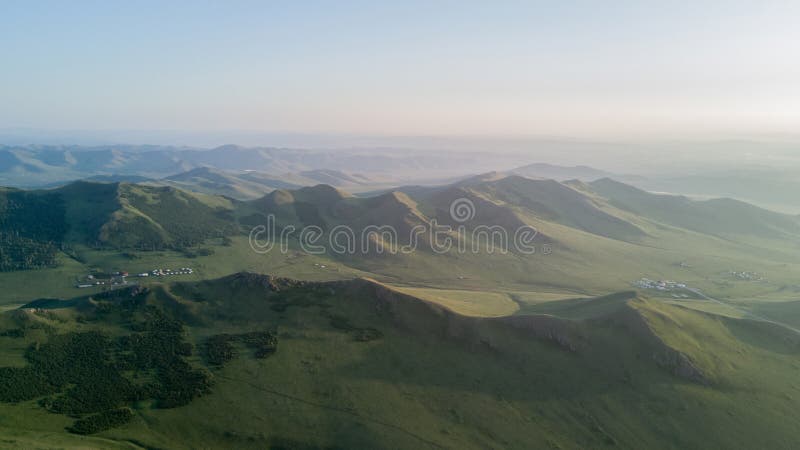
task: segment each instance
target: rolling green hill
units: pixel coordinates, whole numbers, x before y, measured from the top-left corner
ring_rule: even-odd
[[[799,261],[792,247],[794,218],[726,200],[702,202],[645,193],[610,181],[562,183],[518,177],[484,176],[441,187],[361,198],[327,185],[275,190],[255,200],[241,201],[161,186],[80,182],[47,191],[0,190],[0,228],[19,245],[36,245],[48,252],[30,271],[0,274],[4,288],[30,294],[22,307],[7,305],[0,314],[0,439],[12,446],[191,448],[203,446],[230,448],[754,448],[789,448],[797,439],[795,370],[800,346],[793,318],[800,315],[791,299]],[[246,233],[274,213],[279,227],[317,225],[327,234],[340,224],[359,232],[371,225],[391,225],[402,235],[416,225],[447,224],[468,228],[535,226],[551,254],[433,252],[423,247],[412,253],[305,254],[292,239],[288,253],[258,254],[249,249]],[[106,293],[75,290],[73,280],[89,269],[138,271],[187,265],[197,270],[183,281],[139,279],[137,285]],[[720,300],[676,297],[660,291],[621,292],[640,277],[679,280]],[[449,216],[451,203],[468,198],[475,208],[473,217],[459,223]],[[738,280],[727,274],[732,269],[763,272],[769,281]],[[711,228],[712,220],[740,218],[742,222]],[[189,250],[209,246],[209,254],[188,258]],[[236,273],[244,269],[290,277]],[[28,247],[17,255],[36,255]],[[708,430],[727,430],[709,437]]]
[[[539,219],[557,223],[598,235],[622,240],[633,239],[643,236],[644,232],[636,226],[604,210],[598,200],[588,196],[566,185],[553,180],[537,180],[516,176],[510,176],[497,179],[467,184],[468,190],[505,207],[521,209]],[[484,219],[487,221],[492,220],[489,216]]]
[[[797,389],[791,378],[800,352],[799,336],[774,325],[707,314],[626,293],[570,304],[546,314],[528,314],[489,318],[461,316],[444,306],[366,279],[316,284],[241,272],[215,281],[157,284],[63,302],[39,302],[0,315],[2,370],[8,375],[0,386],[0,438],[8,445],[63,446],[134,446],[150,448],[476,448],[788,448],[798,440]],[[57,371],[60,355],[71,360],[70,371]],[[89,433],[80,442],[74,433]],[[190,375],[171,377],[171,370]],[[92,396],[81,394],[91,385]]]
[[[398,191],[365,198],[355,198],[326,184],[290,190],[278,189],[257,200],[242,202],[223,197],[192,193],[171,187],[140,185],[125,183],[99,183],[77,182],[57,189],[42,191],[3,191],[3,197],[12,199],[14,205],[3,222],[7,235],[20,228],[16,221],[29,221],[31,211],[41,211],[44,224],[60,219],[67,223],[52,228],[58,236],[42,235],[35,227],[25,232],[24,238],[44,241],[86,244],[119,248],[183,248],[201,244],[205,239],[237,233],[240,227],[262,222],[267,214],[274,214],[285,224],[320,226],[325,229],[344,224],[360,230],[369,225],[388,225],[403,231],[435,219],[439,224],[463,225],[470,229],[480,226],[501,226],[510,233],[521,226],[532,225],[539,229],[542,239],[566,242],[575,231],[624,242],[640,243],[653,233],[653,226],[667,225],[690,232],[725,238],[742,237],[777,240],[797,240],[800,235],[800,223],[796,217],[770,212],[738,201],[723,199],[697,202],[683,197],[651,194],[608,179],[586,184],[527,179],[519,176],[473,178],[453,185],[416,192],[410,196]],[[461,198],[471,201],[475,209],[469,221],[456,223],[450,216],[450,205]],[[177,177],[174,181],[192,181],[201,176],[212,180],[226,175],[206,168]],[[55,198],[64,205],[48,211],[38,203]]]
[[[207,197],[200,194],[193,194],[170,187],[161,187],[153,188],[135,185],[123,184],[119,186],[118,196],[121,208],[115,211],[110,221],[103,224],[99,236],[102,243],[123,248],[129,247],[140,248],[186,248],[200,244],[208,238],[225,236],[238,231],[232,212],[234,205],[232,201],[218,197]]]
[[[35,191],[7,190],[0,191],[0,236],[5,244],[0,249],[0,270],[15,270],[45,267],[54,265],[56,252],[74,245],[122,249],[126,248],[155,249],[171,248],[182,249],[200,244],[208,238],[225,236],[239,231],[232,213],[235,204],[229,199],[193,194],[170,187],[153,187],[123,183],[100,183],[76,182],[58,189]]]
[[[176,188],[118,183],[75,183],[58,189],[38,191],[4,191],[25,198],[58,198],[64,208],[40,208],[43,220],[63,220],[63,237],[21,235],[17,220],[6,219],[6,236],[13,235],[22,246],[41,246],[43,256],[30,262],[15,259],[6,269],[49,267],[66,261],[59,249],[84,266],[112,270],[162,267],[165,258],[180,267],[190,262],[173,262],[181,256],[165,256],[156,252],[175,250],[196,256],[200,246],[225,256],[202,259],[215,276],[240,270],[283,271],[281,261],[289,256],[261,257],[252,251],[245,238],[252,227],[266,223],[268,214],[275,214],[278,227],[316,225],[324,231],[320,242],[327,245],[330,231],[342,224],[350,227],[358,236],[370,225],[389,225],[397,229],[400,245],[408,241],[409,230],[418,225],[430,226],[432,222],[466,227],[468,232],[479,227],[501,227],[510,235],[521,226],[535,227],[537,254],[470,252],[432,253],[427,235],[420,236],[418,250],[412,254],[375,253],[377,238],[391,246],[384,236],[370,235],[369,251],[351,255],[328,252],[316,262],[417,286],[475,290],[504,290],[508,292],[538,292],[551,290],[579,295],[597,295],[629,287],[631,282],[642,277],[679,280],[716,297],[734,299],[746,296],[781,295],[779,287],[794,284],[799,234],[794,233],[795,218],[728,201],[696,202],[680,197],[656,196],[617,183],[618,193],[600,183],[558,182],[496,175],[471,179],[449,186],[416,190],[409,195],[399,190],[371,197],[354,197],[338,189],[323,185],[292,190],[278,189],[257,200],[243,202],[224,197],[190,193]],[[450,216],[450,204],[462,198],[471,200],[475,209],[472,219],[456,223]],[[81,269],[71,262],[62,269],[49,269],[64,288],[72,286]],[[726,273],[734,270],[764,273],[771,282],[747,283],[730,280]],[[30,278],[16,275],[0,279],[12,287]],[[40,295],[54,295],[63,291],[45,283]],[[304,275],[327,270],[312,267],[301,270]],[[453,237],[469,246],[470,235]],[[134,253],[140,264],[119,256]],[[292,251],[298,250],[296,233],[290,243]],[[658,202],[676,206],[672,209],[658,207]],[[484,250],[482,240],[472,243]],[[231,247],[218,247],[223,240]],[[718,217],[728,217],[724,224]]]
[[[613,205],[639,215],[664,223],[707,234],[726,237],[743,236],[753,236],[777,239],[789,239],[796,240],[800,230],[800,220],[796,217],[766,210],[737,200],[727,199],[717,199],[702,201],[696,201],[681,196],[653,194],[613,180],[606,178],[589,183],[590,189],[608,198]]]

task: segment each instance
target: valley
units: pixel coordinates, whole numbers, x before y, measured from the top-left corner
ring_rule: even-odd
[[[799,2],[367,2],[172,1],[102,2],[0,1],[0,274],[0,450],[644,450],[794,450],[800,448],[800,177]]]
[[[358,197],[330,185],[276,189],[252,200],[139,183],[82,181],[49,190],[3,190],[1,231],[18,246],[43,249],[24,259],[2,247],[7,270],[0,273],[1,368],[25,385],[39,387],[19,398],[17,384],[0,391],[0,434],[7,443],[122,448],[189,448],[204,445],[244,448],[324,448],[334,446],[382,448],[664,448],[700,446],[709,425],[731,431],[713,438],[722,446],[781,446],[795,437],[794,400],[798,387],[790,380],[800,351],[795,296],[800,220],[735,201],[701,201],[649,193],[612,180],[561,182],[490,173],[440,186],[405,188]],[[124,384],[123,396],[101,398],[104,403],[71,410],[60,407],[89,385],[69,388],[38,364],[32,347],[70,352],[71,339],[90,339],[108,359],[103,366],[80,369],[112,378],[90,382]],[[271,223],[279,230],[317,227],[322,252],[310,252],[299,232],[265,251],[253,242],[253,229]],[[482,228],[511,235],[522,226],[534,230],[534,252],[492,250]],[[125,342],[153,339],[171,339],[160,362],[120,363],[132,353]],[[420,234],[413,252],[400,251],[416,227],[449,226],[453,246],[439,253],[433,235]],[[368,239],[366,247],[343,253],[329,238],[340,226]],[[98,284],[76,288],[90,274],[123,277],[126,284]],[[173,324],[169,335],[149,330],[151,320]],[[454,215],[454,202],[472,205],[466,220]],[[375,224],[389,226],[397,235],[368,233]],[[165,361],[184,372],[170,379]],[[46,216],[47,229],[28,226]]]

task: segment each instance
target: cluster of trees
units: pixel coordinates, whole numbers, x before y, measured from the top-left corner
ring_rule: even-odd
[[[13,403],[35,399],[53,393],[56,389],[45,378],[41,376],[31,367],[0,367],[0,401],[4,402]]]
[[[253,350],[255,358],[266,358],[277,351],[278,339],[274,333],[267,331],[256,331],[240,334],[220,334],[209,337],[204,347],[206,360],[209,364],[221,366],[237,356],[237,351],[233,344],[237,342],[243,344],[248,348]]]
[[[215,335],[208,338],[205,344],[205,355],[206,361],[210,364],[219,366],[223,365],[235,357],[236,353],[232,343],[231,335],[222,334],[220,335]]]
[[[22,191],[0,191],[0,230],[8,232],[17,233],[21,236],[43,241],[62,242],[68,228],[65,217],[65,203],[61,195],[54,193],[38,193]]]
[[[89,414],[119,407],[139,398],[138,389],[123,375],[110,358],[113,342],[107,335],[94,331],[51,336],[46,344],[31,346],[26,353],[26,358],[37,375],[45,379],[61,394],[42,400],[41,404],[52,412],[73,415]]]
[[[237,335],[238,339],[248,347],[254,350],[254,356],[257,358],[265,358],[277,351],[278,340],[276,335],[271,332],[250,332]]]
[[[99,432],[108,429],[120,426],[130,421],[133,417],[133,413],[130,408],[125,407],[106,411],[83,418],[75,422],[68,430],[73,433],[85,435]]]
[[[93,331],[51,335],[44,344],[34,343],[24,352],[29,366],[0,368],[0,401],[17,402],[41,398],[39,404],[52,412],[81,417],[69,430],[81,434],[92,433],[125,423],[131,418],[127,407],[133,402],[146,399],[155,399],[158,407],[171,408],[187,404],[210,389],[212,382],[210,373],[206,370],[194,367],[184,359],[192,354],[192,345],[184,340],[184,327],[182,322],[143,302],[146,292],[126,291],[98,295],[98,307],[103,314],[116,310],[133,319],[131,334],[114,339],[101,332]],[[149,374],[143,383],[136,383],[134,374]]]
[[[20,270],[31,270],[56,266],[57,262],[56,258],[58,247],[57,243],[37,240],[21,236],[19,234],[0,231],[0,272]]]
[[[67,231],[64,202],[61,196],[56,194],[38,194],[21,191],[0,191],[0,272],[5,271],[39,269],[56,265],[56,255]]]
[[[170,408],[189,404],[194,398],[204,394],[210,389],[212,382],[210,374],[206,371],[192,367],[184,358],[192,354],[192,345],[183,339],[184,324],[179,320],[169,316],[159,309],[151,305],[143,305],[145,320],[134,325],[133,329],[141,331],[122,338],[118,342],[119,361],[125,368],[133,370],[153,370],[156,375],[154,381],[145,386],[146,397],[156,399],[159,407]]]

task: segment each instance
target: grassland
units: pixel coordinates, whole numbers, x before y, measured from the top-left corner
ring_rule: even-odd
[[[393,286],[397,291],[438,304],[462,315],[480,317],[500,317],[514,314],[520,307],[505,294],[494,292],[439,289],[398,286]]]
[[[152,219],[167,244],[162,248],[113,248],[75,243],[57,254],[56,268],[0,273],[0,330],[13,330],[0,338],[0,367],[25,367],[25,349],[46,343],[55,336],[80,331],[99,331],[116,337],[132,331],[122,316],[87,322],[81,319],[102,294],[98,288],[75,289],[76,281],[92,270],[142,272],[158,268],[193,267],[194,274],[131,280],[151,290],[146,302],[185,324],[182,338],[200,350],[215,336],[269,330],[278,336],[278,352],[262,360],[235,338],[225,364],[211,364],[198,350],[186,361],[213,374],[212,390],[179,408],[156,408],[152,400],[129,403],[134,415],[131,422],[84,439],[65,431],[76,419],[45,411],[35,400],[0,404],[0,446],[53,446],[187,448],[208,447],[265,448],[794,448],[800,423],[796,415],[800,386],[791,378],[800,366],[798,336],[793,330],[758,317],[800,328],[797,242],[791,236],[793,224],[778,216],[766,233],[734,234],[760,225],[751,215],[746,229],[707,233],[708,215],[695,222],[670,216],[699,207],[683,200],[667,200],[670,210],[654,212],[648,198],[635,197],[637,203],[611,202],[587,186],[586,199],[548,183],[542,192],[513,179],[513,185],[461,188],[452,193],[496,203],[506,224],[528,224],[550,239],[550,253],[438,253],[422,250],[409,254],[309,255],[292,240],[289,252],[254,253],[245,236],[247,221],[271,206],[283,220],[331,226],[347,223],[357,226],[384,218],[399,226],[446,213],[448,196],[411,198],[397,194],[362,201],[329,189],[305,189],[242,204],[221,198],[129,186],[127,206]],[[35,303],[46,310],[62,304],[54,316],[33,314],[40,327],[15,338],[17,306],[37,298],[69,298],[89,295],[80,303]],[[680,281],[714,299],[678,299],[654,290],[606,296],[631,289],[631,282],[643,277]],[[211,221],[211,228],[184,228],[185,221],[173,212],[182,201]],[[242,227],[227,237],[208,232],[223,215]],[[91,209],[92,201],[66,203],[70,223]],[[66,233],[85,239],[96,224],[81,222]],[[730,270],[759,272],[765,279],[754,281],[731,278]],[[300,280],[296,282],[247,274],[228,277],[243,270]],[[101,194],[98,209],[117,205]],[[557,201],[563,194],[572,204],[561,207]],[[591,217],[602,217],[602,227],[594,228]],[[365,276],[377,282],[342,281]],[[556,197],[534,201],[536,194]]]
[[[544,302],[551,308],[548,317],[511,323],[502,318],[478,318],[442,313],[435,304],[364,282],[300,284],[246,274],[219,280],[153,286],[148,303],[172,312],[189,324],[184,337],[199,349],[211,335],[267,328],[277,331],[278,352],[261,360],[244,350],[222,367],[209,367],[214,379],[212,390],[183,407],[159,410],[146,401],[135,405],[133,421],[83,440],[64,431],[73,419],[44,411],[34,401],[0,405],[0,435],[6,445],[76,446],[187,448],[312,448],[337,446],[351,448],[789,448],[798,438],[797,400],[800,388],[791,375],[800,364],[797,337],[765,324],[699,312],[657,300],[633,299],[630,294],[593,299]],[[76,323],[68,319],[70,308],[59,310],[65,320],[52,322],[57,334],[96,327],[113,332],[124,322]],[[676,375],[677,367],[665,355],[684,354],[702,377],[700,381]],[[18,349],[49,336],[32,334],[22,338],[0,337],[3,348]],[[370,327],[380,332],[368,340],[359,340],[354,330]],[[204,364],[200,354],[190,358],[193,364]]]
[[[149,271],[155,268],[192,266],[196,273],[191,279],[208,279],[244,270],[315,280],[365,276],[405,286],[515,295],[524,306],[529,293],[565,293],[564,297],[596,296],[629,288],[631,282],[642,277],[679,280],[713,297],[745,307],[752,300],[760,298],[791,298],[799,289],[794,277],[800,266],[794,218],[769,213],[759,220],[760,209],[739,204],[693,202],[677,197],[656,196],[614,183],[566,185],[514,177],[488,181],[477,181],[414,193],[413,198],[399,192],[361,200],[323,186],[292,191],[278,191],[258,201],[240,202],[217,196],[188,193],[172,188],[118,184],[77,183],[54,191],[64,198],[67,248],[56,256],[57,268],[0,273],[0,303],[23,302],[35,297],[71,297],[75,280],[93,268],[104,270]],[[475,224],[529,225],[551,240],[548,253],[541,250],[533,255],[479,252],[436,254],[423,248],[409,255],[306,255],[292,240],[293,252],[286,256],[276,250],[266,255],[252,252],[244,235],[267,213],[276,214],[279,222],[293,225],[318,224],[327,230],[336,225],[349,225],[357,229],[367,224],[386,223],[403,229],[434,217],[443,221],[452,196],[471,198],[480,206]],[[748,222],[721,232],[708,231],[709,215],[723,209],[729,215],[738,211],[747,216]],[[732,270],[763,273],[766,281],[757,283],[732,279],[725,274]],[[148,223],[136,232],[124,231],[141,219]],[[152,237],[160,242],[149,246],[141,239]],[[697,223],[681,217],[696,214]],[[664,211],[657,208],[662,202],[670,207]]]
[[[207,247],[213,249],[213,254],[205,256],[187,257],[184,252],[167,250],[159,251],[141,251],[121,252],[117,250],[99,250],[82,247],[77,247],[80,262],[63,254],[59,256],[59,267],[33,271],[21,271],[0,273],[0,304],[21,304],[36,298],[69,298],[86,293],[100,292],[102,288],[76,289],[75,284],[93,269],[111,272],[124,270],[132,274],[151,271],[158,268],[192,267],[194,272],[190,275],[181,275],[176,279],[189,281],[215,278],[241,271],[255,271],[302,279],[318,281],[351,278],[364,275],[366,273],[329,259],[306,254],[295,249],[285,255],[277,251],[261,255],[252,251],[246,237],[233,237],[230,245],[208,242]],[[148,284],[155,280],[130,277],[130,282]]]

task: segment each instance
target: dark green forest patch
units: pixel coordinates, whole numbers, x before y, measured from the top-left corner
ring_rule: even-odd
[[[150,400],[156,408],[172,408],[188,404],[195,398],[208,392],[213,382],[210,373],[202,368],[195,367],[185,359],[192,354],[192,345],[184,340],[184,326],[182,322],[168,316],[159,309],[141,301],[146,292],[134,292],[130,298],[113,302],[103,300],[104,296],[99,296],[96,313],[102,316],[115,313],[128,319],[131,333],[115,337],[99,331],[85,331],[50,335],[45,342],[35,342],[25,351],[26,367],[0,367],[0,401],[12,403],[39,399],[39,405],[54,413],[67,415],[78,419],[69,431],[81,434],[88,434],[124,424],[133,416],[128,407],[139,401]]]
[[[205,359],[210,365],[221,366],[231,360],[238,355],[237,349],[235,343],[243,344],[247,348],[253,350],[253,355],[257,358],[265,358],[274,353],[277,349],[278,342],[277,337],[274,333],[266,331],[262,332],[255,331],[241,334],[220,334],[209,337],[205,345]]]

